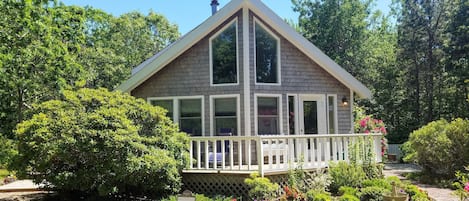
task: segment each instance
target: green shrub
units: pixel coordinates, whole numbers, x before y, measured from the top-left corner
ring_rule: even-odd
[[[430,200],[426,192],[422,190],[419,189],[416,185],[408,184],[407,184],[404,189],[407,194],[408,194],[411,199],[411,200],[428,201],[426,200],[430,201]]]
[[[358,189],[356,188],[354,188],[346,186],[341,186],[338,191],[338,195],[349,195],[358,196]]]
[[[469,120],[457,119],[449,123],[445,120],[440,120],[432,122],[413,132],[409,137],[409,141],[404,144],[403,148],[407,154],[403,160],[407,161],[415,162],[422,167],[425,174],[435,176],[451,178],[457,170],[463,170],[464,165],[469,164]]]
[[[349,194],[346,194],[342,195],[339,199],[339,201],[360,201],[360,199],[354,195]]]
[[[389,191],[383,188],[376,186],[369,186],[371,187],[366,187],[361,189],[360,194],[360,200],[373,201],[383,201],[383,194],[385,193],[389,193]]]
[[[386,180],[384,179],[368,179],[363,181],[362,187],[373,187],[371,186],[379,187],[384,189],[391,190],[392,188],[391,184]]]
[[[4,168],[11,162],[12,158],[14,158],[17,153],[17,150],[16,145],[14,141],[4,136],[0,133],[0,168]]]
[[[252,199],[261,200],[267,199],[271,199],[275,197],[276,193],[279,188],[280,187],[276,184],[271,182],[268,178],[264,177],[259,177],[259,174],[257,172],[250,174],[250,178],[246,178],[244,182],[247,184],[250,189],[249,191],[249,195]]]
[[[317,192],[326,192],[328,187],[332,183],[332,178],[326,170],[318,169],[316,171],[310,172],[306,171],[302,169],[302,165],[301,165],[294,169],[290,169],[288,173],[288,185],[297,189],[301,192],[306,192],[310,190],[313,190]]]
[[[337,193],[340,187],[343,186],[347,186],[356,188],[360,187],[362,183],[366,178],[366,177],[365,173],[361,167],[361,166],[354,164],[349,164],[346,162],[340,161],[342,162],[335,163],[331,163],[329,167],[329,174],[330,174],[332,178],[332,182],[329,189],[333,193]]]
[[[392,184],[394,182],[396,186],[402,186],[402,181],[396,176],[389,176],[384,179],[390,184]]]
[[[311,190],[306,193],[306,199],[309,201],[330,201],[331,199],[331,195],[325,192],[320,192],[312,190]]]
[[[114,196],[118,195],[131,196],[148,196],[159,198],[178,192],[181,186],[181,178],[180,173],[187,163],[188,159],[188,138],[186,134],[179,132],[177,126],[166,117],[164,109],[152,106],[142,100],[120,92],[109,92],[104,89],[95,90],[91,89],[81,89],[77,91],[64,91],[61,100],[52,100],[34,106],[32,117],[18,125],[16,132],[19,142],[19,153],[15,160],[14,166],[20,175],[26,175],[36,182],[48,181],[58,192],[96,196]]]

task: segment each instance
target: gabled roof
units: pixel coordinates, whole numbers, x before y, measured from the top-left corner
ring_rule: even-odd
[[[132,70],[132,76],[116,89],[125,92],[129,92],[137,87],[198,42],[219,26],[238,11],[243,8],[247,8],[261,19],[272,27],[278,33],[287,40],[334,77],[346,86],[353,90],[358,95],[363,98],[371,98],[371,91],[359,81],[341,67],[310,42],[293,29],[293,28],[277,15],[269,8],[259,0],[232,0],[232,1],[191,31],[161,51]]]

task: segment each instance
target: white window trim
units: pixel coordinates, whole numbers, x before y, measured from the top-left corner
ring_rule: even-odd
[[[239,54],[238,47],[239,49],[238,34],[238,20],[239,19],[235,18],[226,25],[212,36],[209,39],[209,64],[210,82],[210,86],[232,86],[239,85],[239,79],[240,81],[239,72]],[[237,74],[236,83],[232,83],[214,84],[213,79],[213,63],[212,56],[213,58],[212,44],[212,40],[217,37],[230,26],[234,23],[235,24],[236,34],[236,68]]]
[[[278,99],[278,108],[279,112],[278,116],[279,126],[279,135],[285,135],[283,128],[283,119],[282,100],[282,94],[263,94],[255,93],[254,96],[255,97],[254,102],[254,114],[255,130],[255,134],[256,136],[259,135],[258,132],[258,99],[259,97],[276,98]]]
[[[201,101],[201,120],[202,136],[205,136],[205,117],[204,100],[204,96],[203,96],[197,95],[199,96],[179,96],[159,97],[148,97],[147,100],[148,103],[151,103],[152,100],[172,100],[173,102],[173,122],[178,125],[179,125],[180,113],[179,104],[179,100],[190,99],[200,99]]]
[[[289,104],[289,98],[290,96],[294,97],[293,109],[294,115],[295,113],[294,121],[295,133],[292,134],[295,135],[299,135],[299,109],[298,104],[299,100],[298,98],[298,94],[287,94],[286,104],[287,108],[287,112],[286,116],[288,128],[288,135],[290,135],[289,130],[290,126],[289,117],[289,109],[290,111]]]
[[[281,84],[281,54],[280,56],[281,50],[281,41],[279,37],[270,30],[266,25],[256,18],[254,16],[254,21],[253,25],[254,35],[253,39],[254,43],[253,53],[254,59],[254,77],[255,85],[261,85],[280,86]],[[273,37],[277,40],[277,83],[267,83],[257,82],[257,69],[256,62],[257,64],[256,55],[256,46],[255,48],[256,43],[256,39],[255,35],[256,31],[256,24],[258,24],[265,30]]]
[[[326,99],[327,100],[326,105],[326,111],[327,123],[327,133],[332,134],[339,134],[338,129],[338,105],[339,103],[337,98],[337,94],[327,94]],[[329,117],[329,97],[333,97],[334,99],[334,103],[335,103],[333,108],[334,118],[334,129],[336,133],[330,133],[330,129],[329,124],[330,126]]]
[[[240,118],[241,120],[240,103],[240,94],[228,94],[224,95],[211,95],[210,98],[210,136],[214,136],[214,132],[213,132],[215,124],[214,122],[215,118],[215,108],[214,110],[215,99],[224,98],[234,98],[236,99],[237,125],[237,135],[240,136],[241,136],[241,132],[240,127],[241,129],[241,123]]]

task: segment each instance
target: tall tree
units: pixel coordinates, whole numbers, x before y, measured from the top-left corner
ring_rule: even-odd
[[[371,0],[364,1],[360,0],[292,0],[293,6],[293,10],[299,13],[299,24],[301,32],[304,36],[340,65],[353,75],[360,77],[363,73],[363,56],[361,50],[363,42],[366,38],[366,29],[368,25],[366,20],[370,13]]]
[[[444,84],[445,84],[446,88],[443,92],[442,98],[444,103],[440,107],[440,111],[445,118],[469,117],[469,104],[466,100],[469,95],[469,0],[459,0],[454,2],[454,10],[451,11],[450,22],[446,30],[446,33],[449,37],[447,44],[445,46],[445,52],[447,53]]]
[[[119,84],[130,76],[131,69],[158,52],[168,45],[173,42],[179,37],[178,28],[176,25],[172,24],[163,16],[151,11],[147,16],[137,12],[128,13],[115,17],[100,10],[86,7],[87,21],[85,29],[87,42],[79,56],[79,60],[89,72],[89,76],[87,80],[87,87],[104,87],[112,90]]]
[[[162,49],[179,37],[177,26],[170,23],[161,15],[151,12],[147,16],[135,12],[115,17],[97,9],[72,6],[67,6],[55,0],[6,0],[0,2],[0,74],[0,132],[12,137],[12,131],[16,124],[22,120],[29,109],[36,103],[56,98],[61,90],[86,86],[91,88],[105,87],[111,90],[130,75],[130,70],[134,67]]]
[[[437,109],[437,104],[441,104],[441,95],[438,91],[443,87],[441,78],[443,74],[442,61],[444,54],[442,47],[445,39],[444,31],[448,21],[448,15],[449,1],[445,0],[424,0],[404,1],[400,2],[402,7],[398,21],[398,59],[399,65],[403,68],[406,93],[407,98],[401,107],[408,111],[410,117],[409,132],[429,122],[441,117]]]
[[[83,9],[72,7],[67,11],[56,7],[56,2],[44,0],[40,1],[25,0],[27,1],[5,0],[0,3],[1,14],[0,19],[0,45],[1,72],[0,83],[2,104],[1,105],[1,120],[0,132],[10,134],[15,124],[23,120],[24,113],[33,103],[56,97],[59,90],[68,86],[74,86],[76,82],[82,79],[82,68],[75,60],[73,55],[78,51],[78,45],[84,34],[75,34],[81,30],[75,30],[74,24],[82,20],[80,15],[74,15]]]

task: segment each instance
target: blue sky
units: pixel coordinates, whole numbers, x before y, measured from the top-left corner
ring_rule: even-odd
[[[67,5],[77,5],[84,6],[88,5],[97,8],[101,9],[116,16],[125,13],[133,11],[138,11],[147,14],[150,9],[165,16],[170,22],[178,25],[182,35],[193,29],[211,15],[210,0],[63,0],[61,1]],[[292,10],[292,5],[291,0],[261,0],[282,18],[285,19],[293,19],[296,23],[298,15]],[[379,0],[375,8],[382,10],[386,13],[389,11],[389,6],[392,0]],[[220,8],[227,4],[230,0],[219,0]]]

